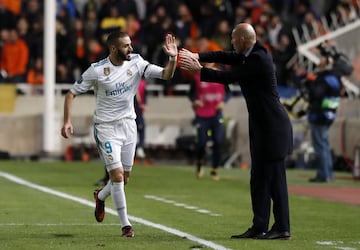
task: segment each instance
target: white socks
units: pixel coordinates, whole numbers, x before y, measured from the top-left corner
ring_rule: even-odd
[[[124,182],[112,182],[110,181],[103,190],[110,184],[111,188],[111,190],[110,190],[113,203],[114,203],[115,207],[120,218],[121,227],[123,228],[124,226],[131,225],[128,219],[127,212],[127,207],[125,194],[124,189]],[[99,192],[102,193],[102,192],[103,191]],[[99,196],[100,200],[102,197],[100,198]],[[105,196],[105,191],[104,194]]]
[[[103,201],[105,201],[105,200],[111,193],[111,182],[109,181],[105,187],[98,193],[98,198]]]

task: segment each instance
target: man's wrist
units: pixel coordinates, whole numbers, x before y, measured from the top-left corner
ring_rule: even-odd
[[[176,61],[177,57],[178,56],[169,56],[169,61]]]

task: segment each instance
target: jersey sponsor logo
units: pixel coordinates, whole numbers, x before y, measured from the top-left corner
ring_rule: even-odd
[[[126,72],[127,76],[132,76],[133,73],[132,73],[131,69],[128,69]]]
[[[130,90],[131,88],[130,84],[128,87],[127,85],[126,87],[125,82],[121,82],[123,83],[116,83],[115,85],[115,89],[110,90],[106,90],[105,94],[107,95],[105,96],[117,96],[122,94]]]
[[[105,67],[104,70],[104,75],[108,76],[110,73],[110,68],[109,67]]]

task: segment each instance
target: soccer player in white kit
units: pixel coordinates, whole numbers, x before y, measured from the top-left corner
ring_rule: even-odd
[[[64,138],[68,138],[74,130],[71,120],[72,104],[75,96],[86,92],[93,88],[96,98],[96,109],[94,113],[94,135],[101,159],[109,172],[110,180],[104,188],[94,192],[94,197],[96,202],[95,217],[98,222],[102,222],[105,214],[105,199],[110,195],[118,213],[122,230],[122,237],[134,237],[134,232],[128,217],[124,186],[127,182],[133,165],[137,139],[137,130],[135,121],[136,115],[134,109],[134,99],[141,78],[157,78],[167,80],[172,78],[176,68],[177,47],[174,35],[166,34],[163,50],[169,57],[169,61],[164,68],[150,63],[142,58],[138,53],[134,55],[130,37],[124,32],[112,32],[106,40],[110,56],[91,65],[74,84],[65,97],[64,108],[64,121],[61,133]]]

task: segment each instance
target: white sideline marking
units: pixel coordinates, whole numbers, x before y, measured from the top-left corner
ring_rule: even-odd
[[[145,198],[154,200],[170,204],[173,204],[174,206],[183,207],[190,210],[194,210],[199,213],[205,214],[209,214],[211,216],[223,216],[220,214],[212,213],[211,211],[204,209],[199,208],[195,206],[188,205],[183,203],[179,203],[175,201],[166,199],[166,198],[161,197],[153,195],[144,195]]]
[[[220,250],[227,250],[230,249],[220,245],[213,242],[202,239],[190,234],[160,224],[154,223],[150,221],[144,219],[129,215],[129,219],[135,222],[167,232],[189,240],[195,242],[199,243],[210,248]],[[35,184],[25,180],[18,177],[4,172],[0,172],[0,176],[1,176],[11,181],[43,192],[60,197],[65,199],[74,201],[81,204],[91,207],[95,207],[93,202],[74,196],[61,192],[42,186]],[[108,213],[117,216],[117,212],[114,210],[106,207],[106,213]]]
[[[346,246],[341,246],[345,243],[342,241],[317,241],[315,242],[319,245],[328,246],[330,246],[337,249],[344,250],[357,250],[357,248],[350,247]],[[356,245],[356,242],[355,243]]]

